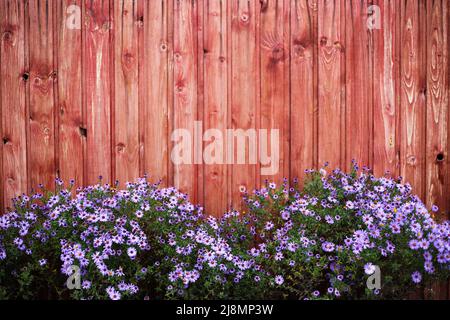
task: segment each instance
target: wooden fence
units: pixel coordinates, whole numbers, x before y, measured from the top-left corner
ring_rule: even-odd
[[[309,0],[147,0],[0,0],[0,99],[1,107],[0,208],[8,207],[12,197],[42,184],[51,189],[57,176],[67,180],[74,177],[79,185],[96,183],[100,174],[106,182],[131,180],[148,172],[152,179],[162,179],[165,184],[174,185],[189,193],[192,200],[204,204],[209,213],[219,215],[232,203],[239,205],[240,191],[260,186],[266,179],[281,181],[282,177],[303,177],[304,169],[319,166],[328,160],[332,167],[349,168],[351,159],[370,166],[378,176],[388,170],[412,183],[415,191],[428,205],[437,204],[443,209],[443,218],[449,208],[449,132],[448,128],[449,74],[449,0]],[[194,131],[195,121],[202,121],[203,128],[280,129],[280,170],[274,176],[261,176],[259,164],[211,164],[175,165],[169,156],[172,149],[171,132],[179,127]],[[435,287],[442,298],[447,290],[444,285]]]
[[[280,182],[283,177],[303,177],[304,169],[319,166],[328,160],[332,167],[348,168],[353,158],[371,167],[378,176],[386,170],[405,177],[428,205],[437,204],[444,210],[449,209],[448,124],[449,72],[449,0],[356,0],[352,1],[336,0],[229,0],[0,0],[0,81],[1,120],[0,195],[1,207],[8,206],[12,197],[41,184],[51,188],[57,175],[66,180],[74,177],[79,185],[96,183],[100,174],[108,183],[117,179],[123,182],[148,173],[152,179],[163,179],[165,184],[174,185],[189,193],[192,200],[204,204],[208,212],[218,215],[231,203],[238,204],[243,187],[251,189],[262,184],[266,178]],[[171,132],[178,127],[193,130],[195,120],[203,122],[203,129],[252,128],[275,128],[280,130],[280,170],[273,176],[260,175],[260,164],[211,164],[175,165],[169,156],[172,149]]]

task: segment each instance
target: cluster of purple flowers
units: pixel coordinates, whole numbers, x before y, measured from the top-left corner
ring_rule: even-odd
[[[387,176],[378,178],[369,173],[367,169],[359,173],[355,164],[355,169],[349,175],[337,169],[328,174],[324,168],[319,171],[307,170],[310,179],[302,192],[285,181],[279,188],[271,186],[257,190],[245,199],[250,211],[255,236],[273,251],[265,255],[266,259],[273,259],[269,269],[272,274],[281,273],[292,273],[293,266],[298,265],[302,272],[312,277],[319,275],[311,291],[304,294],[303,298],[320,298],[323,291],[326,296],[340,296],[344,292],[350,296],[355,295],[357,290],[365,292],[365,275],[373,274],[375,265],[379,266],[382,274],[399,278],[398,287],[386,285],[384,292],[386,297],[423,281],[423,272],[432,277],[448,276],[450,267],[450,221],[438,223],[417,196],[413,195],[409,184],[402,184],[400,179],[394,179]],[[290,285],[292,290],[300,290],[301,285],[293,281]],[[380,294],[380,290],[375,290],[369,294]],[[437,212],[438,208],[433,206],[432,211]]]
[[[309,179],[302,190],[285,180],[279,187],[272,182],[244,197],[249,212],[228,211],[219,219],[205,215],[201,207],[190,204],[186,195],[173,188],[163,188],[156,184],[151,184],[144,178],[126,184],[126,189],[118,190],[107,184],[99,184],[76,190],[64,189],[63,181],[57,180],[58,189],[56,193],[37,192],[30,196],[24,195],[14,200],[14,210],[0,217],[0,262],[4,267],[3,277],[13,277],[13,281],[3,281],[6,291],[17,285],[24,266],[41,276],[57,268],[54,284],[63,295],[79,299],[106,298],[116,300],[126,298],[268,298],[287,297],[309,299],[348,297],[359,297],[362,292],[388,297],[435,276],[448,275],[450,270],[450,222],[437,223],[420,199],[411,194],[411,186],[389,177],[376,178],[365,170],[359,174],[356,169],[349,174],[336,170],[328,174],[324,168],[318,171],[308,170]],[[365,291],[365,278],[375,272],[377,266],[388,280],[383,290]],[[73,266],[78,266],[82,280],[81,291],[64,291],[65,280],[71,275]],[[39,277],[35,276],[30,290],[38,291],[33,286],[48,285],[44,278],[40,284],[35,283]],[[433,205],[432,213],[439,210]]]

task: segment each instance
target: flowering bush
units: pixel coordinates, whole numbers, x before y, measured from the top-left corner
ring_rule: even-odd
[[[348,175],[337,169],[327,176],[325,170],[309,171],[309,178],[302,192],[285,184],[280,189],[270,182],[266,188],[257,191],[246,199],[254,223],[250,228],[260,243],[260,250],[252,249],[253,254],[261,260],[264,269],[273,276],[279,292],[275,297],[304,298],[323,298],[327,299],[340,297],[357,298],[403,298],[420,283],[448,277],[450,261],[450,223],[446,221],[440,224],[435,222],[420,199],[411,194],[411,187],[388,177],[376,178],[365,170],[359,177],[356,168]],[[382,284],[382,290],[367,288],[366,279],[379,268]]]
[[[41,191],[29,196],[24,195],[14,200],[14,210],[0,217],[0,298],[49,299],[264,299],[404,298],[416,286],[435,279],[448,277],[450,261],[450,225],[449,221],[436,223],[421,201],[411,193],[411,187],[388,177],[376,178],[364,170],[359,175],[356,167],[349,175],[337,169],[327,176],[325,169],[308,171],[309,177],[302,190],[286,181],[279,188],[273,183],[244,197],[248,212],[232,210],[219,219],[204,214],[202,208],[191,204],[185,195],[173,188],[163,188],[142,178],[133,183],[127,183],[125,190],[118,190],[106,184],[100,184],[73,191],[73,180],[66,189],[58,178],[56,192]],[[367,289],[366,279],[377,271],[381,274],[381,289]],[[80,289],[65,285],[79,268]]]

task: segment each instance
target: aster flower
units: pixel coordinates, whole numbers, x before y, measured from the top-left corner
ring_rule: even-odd
[[[281,285],[284,283],[284,279],[283,276],[279,275],[278,274],[275,278],[275,282],[277,285]]]
[[[130,258],[133,259],[136,257],[137,252],[135,248],[134,247],[130,247],[127,249],[127,253]]]
[[[411,277],[413,282],[416,284],[420,283],[422,280],[422,274],[421,276],[420,272],[416,271],[412,273]]]
[[[364,271],[367,275],[371,275],[375,272],[376,268],[375,264],[374,266],[371,262],[364,264]]]
[[[333,243],[325,241],[325,242],[322,243],[322,250],[326,252],[333,252],[335,248],[335,245]]]

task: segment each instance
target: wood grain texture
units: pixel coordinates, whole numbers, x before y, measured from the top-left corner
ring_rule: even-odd
[[[150,179],[157,180],[161,178],[166,185],[168,182],[168,139],[169,135],[168,131],[169,123],[168,115],[169,109],[169,89],[168,84],[169,78],[169,51],[172,46],[168,38],[168,31],[169,1],[144,1],[144,13],[143,48],[143,54],[140,65],[139,84],[140,106],[141,112],[140,119],[142,120],[140,128],[142,136],[143,166],[144,172],[148,174]]]
[[[113,27],[110,6],[110,2],[106,0],[85,0],[83,9],[83,65],[84,69],[83,78],[83,95],[84,119],[87,137],[87,157],[84,172],[86,178],[85,182],[90,184],[97,183],[99,175],[107,182],[112,182],[112,148],[111,139],[112,135],[111,122],[111,91],[114,78],[114,72],[111,68],[112,54],[111,46],[110,31]]]
[[[227,51],[228,28],[227,11],[227,2],[222,0],[210,0],[204,2],[203,13],[203,25],[204,35],[203,39],[204,91],[204,109],[203,122],[205,131],[212,129],[211,134],[206,137],[209,141],[205,141],[205,152],[216,157],[204,165],[204,180],[203,184],[207,186],[206,195],[204,199],[205,210],[220,214],[227,205],[228,196],[227,192],[228,188],[228,167],[222,163],[226,159],[224,139],[216,141],[215,139],[222,135],[228,127],[228,75],[229,59]],[[206,149],[209,144],[213,149],[213,146],[218,146],[211,153]],[[207,196],[211,193],[216,194],[215,198]],[[221,155],[215,153],[221,151]]]
[[[318,57],[318,141],[319,148],[318,153],[318,165],[320,166],[328,162],[331,168],[344,166],[343,156],[346,154],[343,146],[344,138],[344,132],[342,132],[342,122],[344,118],[342,98],[345,92],[344,53],[345,38],[343,37],[341,28],[346,25],[344,23],[345,16],[344,12],[345,6],[345,2],[341,0],[334,1],[324,0],[318,1],[318,37],[317,41],[319,46]]]
[[[290,126],[291,130],[290,139],[290,174],[291,178],[298,178],[301,184],[303,180],[305,170],[314,167],[315,160],[314,147],[316,143],[315,126],[316,95],[317,89],[315,76],[316,72],[315,67],[316,56],[315,45],[316,32],[315,23],[317,19],[317,6],[313,2],[305,0],[296,0],[291,3],[290,14],[291,33],[290,40],[290,106],[291,110],[290,115]]]
[[[374,135],[373,170],[376,175],[382,175],[388,171],[393,175],[398,174],[399,165],[396,146],[398,138],[396,134],[396,119],[398,106],[399,88],[400,83],[399,78],[399,65],[398,49],[400,44],[398,30],[400,23],[400,16],[399,7],[394,2],[385,0],[380,0],[374,3],[380,8],[381,22],[381,29],[373,31],[374,50],[373,61],[374,70],[373,71],[373,91]]]
[[[27,190],[27,154],[26,145],[27,138],[26,134],[27,130],[25,92],[28,73],[26,66],[24,40],[25,36],[24,23],[24,5],[22,1],[16,0],[12,1],[1,1],[0,6],[0,93],[1,119],[0,123],[2,142],[1,140],[0,174],[1,178],[0,187],[0,205],[10,206],[10,199]]]
[[[75,187],[83,186],[84,182],[83,171],[85,160],[86,137],[84,133],[82,98],[82,42],[81,15],[82,1],[65,0],[56,2],[56,18],[58,29],[56,33],[56,47],[58,66],[58,81],[57,85],[58,101],[58,107],[56,110],[59,118],[58,135],[58,163],[59,175],[63,180],[67,182],[71,179],[75,179]],[[73,161],[74,154],[77,155],[77,161]]]
[[[56,175],[55,136],[55,114],[56,108],[55,93],[57,78],[56,66],[54,54],[54,42],[53,33],[55,20],[54,11],[54,6],[57,1],[49,0],[28,1],[29,19],[26,32],[28,33],[29,41],[28,47],[29,55],[29,87],[29,128],[28,153],[30,186],[35,189],[40,183],[47,188],[53,188]]]
[[[289,127],[285,125],[289,120],[289,53],[290,49],[289,44],[290,25],[289,24],[289,1],[280,0],[278,1],[267,1],[267,5],[261,8],[260,37],[260,70],[261,74],[260,115],[260,119],[259,128],[268,129],[266,137],[268,141],[268,151],[272,150],[269,136],[270,130],[279,130],[278,154],[279,154],[278,168],[271,170],[274,174],[266,175],[261,174],[261,179],[271,180],[281,185],[284,177],[289,179],[289,144],[290,134]],[[272,159],[274,155],[264,151],[259,154],[259,160],[265,162],[260,156],[268,154]],[[268,164],[260,163],[260,167],[268,167]],[[259,149],[262,150],[262,142],[260,139],[259,144]]]
[[[320,166],[328,160],[333,167],[349,168],[351,158],[372,166],[378,176],[387,171],[403,175],[428,205],[437,204],[448,211],[449,170],[448,165],[448,89],[449,81],[448,40],[449,2],[442,0],[373,1],[289,0],[250,1],[246,0],[62,0],[3,0],[0,5],[0,60],[1,134],[0,197],[4,208],[11,198],[42,182],[51,188],[58,173],[63,179],[75,178],[80,185],[96,183],[100,174],[109,182],[117,178],[123,182],[148,173],[152,181],[162,179],[164,184],[177,186],[190,194],[192,201],[203,203],[211,214],[219,215],[230,205],[241,206],[241,190],[250,191],[266,179],[280,181],[281,177],[303,177],[304,169]],[[259,154],[255,163],[236,164],[236,152],[232,164],[202,163],[202,153],[208,145],[207,141],[191,147],[198,152],[193,165],[174,165],[169,156],[174,145],[169,136],[177,128],[188,129],[193,136],[195,120],[203,121],[203,133],[208,129],[280,129],[280,170],[274,175],[261,176]],[[375,17],[367,9],[373,4],[380,8],[381,28],[368,30],[367,19]],[[78,6],[81,10],[81,28],[70,29],[67,24],[73,13],[68,6]],[[246,153],[259,144],[245,146]]]
[[[139,21],[137,15],[137,2],[134,0],[121,0],[115,2],[114,7],[114,71],[115,75],[114,80],[114,143],[115,157],[114,162],[115,168],[114,173],[115,179],[122,183],[133,180],[139,176],[139,108],[138,84],[139,82],[138,67],[139,60],[138,47],[138,35]]]
[[[448,139],[447,135],[448,121],[448,94],[449,90],[448,75],[449,71],[448,64],[448,39],[449,39],[447,14],[448,6],[448,2],[436,0],[427,2],[427,73],[426,140],[426,147],[427,151],[426,166],[427,179],[426,186],[427,204],[430,206],[434,204],[441,208],[443,216],[440,218],[448,218],[445,214],[449,208],[445,197],[447,182],[447,175]]]
[[[400,172],[404,179],[415,186],[415,191],[423,200],[425,193],[425,154],[423,151],[425,148],[425,133],[426,83],[426,43],[425,39],[426,31],[426,13],[425,2],[409,1],[401,1],[401,45],[402,49],[401,64],[401,112],[400,116],[401,132],[400,161],[401,165]]]
[[[249,129],[256,129],[256,106],[259,86],[254,82],[248,80],[258,78],[258,69],[256,37],[257,30],[256,23],[258,13],[256,2],[237,0],[232,1],[231,24],[231,58],[233,62],[231,72],[231,129],[241,129],[245,131]],[[232,169],[231,187],[232,193],[230,200],[236,208],[240,208],[242,193],[247,191],[251,192],[256,186],[256,178],[258,166],[250,163],[250,158],[246,164],[235,164]],[[246,143],[246,154],[248,154],[250,146],[248,140]],[[233,150],[234,163],[236,163],[236,151],[238,150]]]
[[[173,121],[173,129],[185,129],[190,132],[191,142],[196,140],[194,131],[195,123],[198,119],[197,110],[197,89],[198,84],[197,63],[198,56],[197,45],[198,11],[198,1],[176,0],[174,4],[174,11],[173,16],[174,22],[173,77],[174,102]],[[195,202],[197,196],[197,163],[202,160],[200,155],[194,153],[202,150],[192,142],[191,144],[191,164],[180,164],[174,165],[174,185],[189,194],[191,201]],[[182,142],[177,140],[176,143]]]
[[[345,115],[346,120],[345,145],[345,166],[348,170],[352,168],[351,160],[356,160],[359,165],[369,166],[372,161],[372,155],[370,151],[372,128],[372,80],[372,72],[371,68],[372,62],[371,40],[372,30],[368,28],[367,18],[368,6],[368,1],[364,0],[362,1],[346,1],[345,6],[345,89],[346,96]]]
[[[426,147],[427,151],[426,156],[426,202],[427,206],[437,205],[440,209],[437,217],[440,221],[448,218],[448,203],[444,195],[448,192],[447,172],[448,142],[447,132],[448,124],[448,89],[449,91],[448,78],[449,71],[448,64],[448,20],[444,17],[448,17],[448,1],[433,0],[427,2],[427,20],[426,18],[427,30],[426,57],[427,57],[426,102]],[[433,284],[433,295],[429,298],[440,299],[446,299],[448,291],[448,283],[443,282]]]

